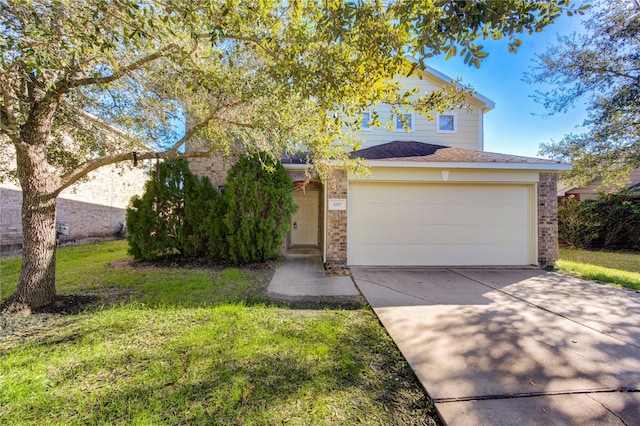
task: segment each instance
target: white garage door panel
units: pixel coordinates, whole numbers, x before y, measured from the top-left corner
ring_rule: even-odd
[[[475,225],[387,225],[377,228],[375,232],[371,232],[371,227],[357,226],[350,236],[360,244],[396,244],[431,245],[436,244],[449,245],[454,244],[463,245],[467,244],[480,245],[486,245],[489,240],[492,245],[517,245],[527,238],[527,232],[520,226],[483,226],[479,227]]]
[[[385,199],[379,199],[377,203],[439,204],[466,204],[470,205],[485,204],[507,204],[525,204],[529,201],[527,194],[522,192],[523,185],[506,186],[500,186],[501,191],[496,193],[496,186],[490,185],[449,185],[433,184],[429,185],[417,184],[386,183],[382,182],[375,183],[365,182],[352,182],[351,187],[357,187],[357,192],[349,194],[352,202],[377,202],[373,199],[380,195],[380,190],[388,190]],[[428,187],[428,191],[424,191],[424,187]]]
[[[422,265],[433,266],[458,266],[481,265],[496,265],[496,258],[500,258],[504,265],[522,265],[522,259],[527,257],[529,251],[521,246],[496,246],[488,248],[487,246],[445,246],[441,245],[429,246],[387,245],[383,246],[361,245],[354,245],[353,250],[360,253],[363,258],[370,259],[390,258],[389,254],[393,252],[393,264],[385,261],[378,263],[352,263],[360,265],[385,265],[408,266]]]
[[[354,265],[526,265],[530,263],[530,234],[531,226],[530,185],[488,185],[391,183],[385,182],[352,182],[349,187],[348,226],[348,263]]]
[[[360,205],[352,204],[351,208],[360,211],[358,224],[377,224],[382,223],[389,224],[393,223],[406,224],[422,224],[427,216],[430,224],[444,224],[451,223],[472,225],[505,224],[523,225],[527,223],[528,213],[528,206],[502,206],[497,210],[496,206],[486,205],[474,206],[461,204],[437,205],[395,204],[397,205],[360,203]]]

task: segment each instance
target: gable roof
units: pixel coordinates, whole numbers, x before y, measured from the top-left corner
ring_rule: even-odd
[[[462,89],[469,90],[469,87],[466,86],[457,82],[452,78],[431,67],[425,65],[424,67],[416,66],[414,73],[419,73],[419,77],[428,79],[438,85],[443,86],[453,84]],[[473,104],[481,108],[484,114],[485,113],[495,108],[495,102],[485,96],[482,95],[474,90],[473,89],[467,98]]]
[[[394,141],[350,153],[352,158],[361,158],[367,160],[371,165],[382,166],[417,167],[439,167],[474,168],[512,168],[558,170],[570,170],[570,165],[553,160],[494,153],[467,149],[457,148],[414,141]]]

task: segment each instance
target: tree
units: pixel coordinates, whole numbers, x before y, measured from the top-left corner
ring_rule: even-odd
[[[267,155],[258,153],[250,156],[244,156],[229,170],[227,183],[223,197],[224,215],[222,226],[223,241],[218,256],[235,264],[265,261],[276,256],[285,234],[290,231],[290,221],[297,208],[293,198],[293,182],[280,162]]]
[[[536,58],[536,64],[527,78],[530,83],[547,83],[553,86],[552,90],[537,93],[536,99],[552,113],[564,112],[578,102],[586,102],[588,116],[583,125],[585,132],[565,135],[559,142],[543,144],[540,152],[560,160],[573,163],[573,170],[566,176],[575,183],[580,185],[597,178],[604,178],[607,183],[615,183],[628,179],[628,171],[640,166],[640,76],[640,5],[639,1],[617,0],[603,2],[592,9],[590,18],[584,22],[586,33],[559,37],[557,42]]]
[[[200,149],[188,151],[190,156],[207,156],[220,151],[268,151],[276,158],[284,147],[308,149],[320,169],[328,158],[347,160],[347,151],[358,144],[353,135],[356,112],[378,102],[407,102],[390,78],[407,71],[407,54],[418,62],[442,51],[463,55],[465,62],[478,66],[485,53],[473,42],[480,38],[508,36],[514,49],[519,43],[516,33],[538,31],[554,21],[569,5],[568,1],[526,2],[519,0],[470,2],[417,0],[343,2],[339,1],[279,1],[89,0],[84,1],[0,0],[0,158],[9,158],[11,163],[4,171],[14,173],[23,190],[23,263],[16,291],[0,309],[6,311],[35,308],[55,300],[55,207],[58,194],[93,170],[108,164],[153,158],[176,159],[185,157],[185,142],[200,140]],[[434,96],[420,105],[423,110],[443,108],[442,100]]]

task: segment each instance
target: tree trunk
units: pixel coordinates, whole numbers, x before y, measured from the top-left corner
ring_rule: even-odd
[[[23,245],[21,272],[15,293],[5,302],[0,307],[0,312],[20,312],[29,311],[52,303],[56,298],[55,278],[56,264],[55,260],[56,240],[56,202],[58,178],[51,172],[45,155],[46,147],[42,144],[35,145],[23,145],[16,150],[18,176],[21,184],[23,197],[22,210]]]

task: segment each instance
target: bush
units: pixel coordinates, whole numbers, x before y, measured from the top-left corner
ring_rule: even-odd
[[[160,163],[156,179],[148,180],[142,197],[134,196],[126,213],[127,237],[129,245],[129,253],[137,260],[152,260],[170,254],[176,253],[193,256],[204,254],[207,245],[203,230],[203,223],[211,204],[215,204],[217,195],[208,179],[200,180],[189,171],[187,160],[177,160]]]
[[[281,164],[265,154],[243,157],[230,169],[223,199],[223,209],[225,213],[221,231],[225,238],[218,253],[221,258],[236,263],[260,262],[275,257],[285,235],[290,229],[290,219],[297,208],[293,199],[293,183]]]
[[[565,241],[571,246],[585,248],[589,246],[598,236],[599,224],[593,210],[587,202],[583,201],[579,201],[573,196],[561,201],[558,207],[558,234],[559,238]]]
[[[626,191],[615,194],[602,194],[595,200],[578,201],[572,196],[562,201],[558,207],[558,236],[572,246],[586,248],[595,245],[605,247],[637,247],[640,243],[640,199],[634,194]]]
[[[592,207],[600,220],[599,235],[603,246],[607,247],[612,246],[624,246],[631,247],[640,244],[640,200],[637,196],[627,191],[613,194],[601,194],[598,199],[593,202]]]

